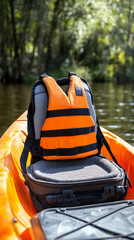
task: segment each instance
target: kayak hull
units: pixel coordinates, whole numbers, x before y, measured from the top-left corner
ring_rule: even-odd
[[[27,112],[26,112],[16,120],[3,135],[0,140],[0,224],[1,222],[0,235],[2,240],[10,239],[13,240],[21,238],[22,239],[34,239],[34,238],[31,232],[31,225],[30,221],[31,217],[37,213],[33,205],[29,192],[28,187],[24,185],[24,180],[22,174],[20,164],[20,158],[24,145],[27,133]],[[129,188],[126,198],[127,200],[134,199],[134,148],[126,142],[117,136],[103,128],[101,128],[111,148],[113,153],[117,159],[120,165],[122,165],[126,170],[130,179],[133,188]],[[104,145],[101,152],[110,160],[112,160]],[[31,156],[29,152],[28,165],[30,162]]]

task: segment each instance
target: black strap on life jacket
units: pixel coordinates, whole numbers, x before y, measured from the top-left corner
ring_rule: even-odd
[[[30,149],[32,140],[32,136],[31,138],[32,131],[30,129],[28,136],[26,137],[26,141],[25,142],[23,151],[21,155],[20,162],[21,167],[23,176],[25,178],[26,169],[26,165],[28,156]]]
[[[104,144],[107,150],[111,156],[113,160],[118,166],[124,170],[126,177],[127,180],[130,187],[132,187],[130,180],[127,175],[127,173],[125,169],[120,165],[112,152],[110,147],[108,143],[101,130],[98,119],[97,117],[98,130],[97,128],[97,135],[98,139],[97,139],[99,151],[100,151],[100,150],[103,145]]]
[[[20,163],[22,171],[23,176],[25,179],[26,169],[26,165],[29,152],[32,148],[32,146],[37,145],[39,145],[36,142],[35,137],[34,122],[33,118],[35,110],[34,98],[34,94],[35,88],[38,84],[41,84],[40,80],[39,82],[38,80],[34,86],[33,86],[32,90],[32,94],[30,104],[28,109],[28,113],[27,117],[28,121],[27,122],[28,126],[27,127],[28,131],[28,135],[27,135],[23,150],[20,158]],[[38,154],[37,152],[36,156]]]

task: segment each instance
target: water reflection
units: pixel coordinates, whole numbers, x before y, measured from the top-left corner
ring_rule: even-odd
[[[120,85],[116,85],[112,83],[106,83],[104,84],[91,84],[92,91],[94,96],[94,103],[99,120],[100,124],[104,127],[118,135],[122,138],[127,141],[134,146],[134,95],[133,91],[134,87],[133,85],[126,85],[128,86]],[[0,85],[0,137],[14,120],[20,116],[28,107],[31,96],[31,91],[32,87],[31,85],[11,86],[13,85],[8,86],[4,86]]]
[[[31,90],[32,85],[17,85],[13,86],[13,85],[6,86],[0,85],[0,137],[4,132],[16,118],[17,118],[28,108],[29,100],[30,102]]]
[[[132,85],[117,85],[112,83],[108,83],[106,84],[92,84],[92,89],[94,96],[94,103],[99,120],[100,124],[101,125],[111,131],[118,135],[122,138],[127,141],[131,144],[134,145],[134,97],[133,89],[134,91],[134,86]]]

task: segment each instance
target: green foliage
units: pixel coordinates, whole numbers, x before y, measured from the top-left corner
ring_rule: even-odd
[[[25,83],[33,83],[38,80],[39,76],[38,76],[31,74],[25,74],[23,77],[24,84]]]
[[[45,71],[49,74],[55,74],[56,77],[60,77],[68,71],[77,71],[78,74],[89,78],[94,81],[111,81],[124,82],[134,81],[134,20],[134,1],[130,0],[70,0],[66,1],[60,0],[42,0],[38,1],[34,0],[7,0],[9,1],[0,0],[0,23],[1,27],[0,38],[0,77],[1,81],[6,83],[25,82],[34,75],[36,76]]]

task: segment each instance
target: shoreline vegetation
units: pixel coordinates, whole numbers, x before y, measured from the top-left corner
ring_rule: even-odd
[[[84,67],[79,67],[75,65],[74,65],[69,67],[62,67],[59,69],[54,69],[51,71],[49,71],[49,75],[56,79],[61,79],[59,78],[67,77],[69,72],[72,71],[70,72],[75,72],[78,76],[84,78],[88,81],[91,82],[91,77],[89,71],[90,70]],[[42,74],[40,73],[39,75],[35,74],[30,73],[32,74],[25,74],[23,77],[23,83],[26,84],[32,83],[39,79],[39,76]]]
[[[0,24],[1,28],[0,37],[0,82],[4,84],[21,84],[29,81],[32,82],[38,78],[40,74],[44,72],[57,78],[67,75],[68,71],[74,71],[80,76],[94,82],[107,82],[112,81],[118,83],[134,83],[134,1],[130,0],[70,0],[66,1],[60,0],[42,0],[38,1],[34,0],[7,0],[0,0]]]

